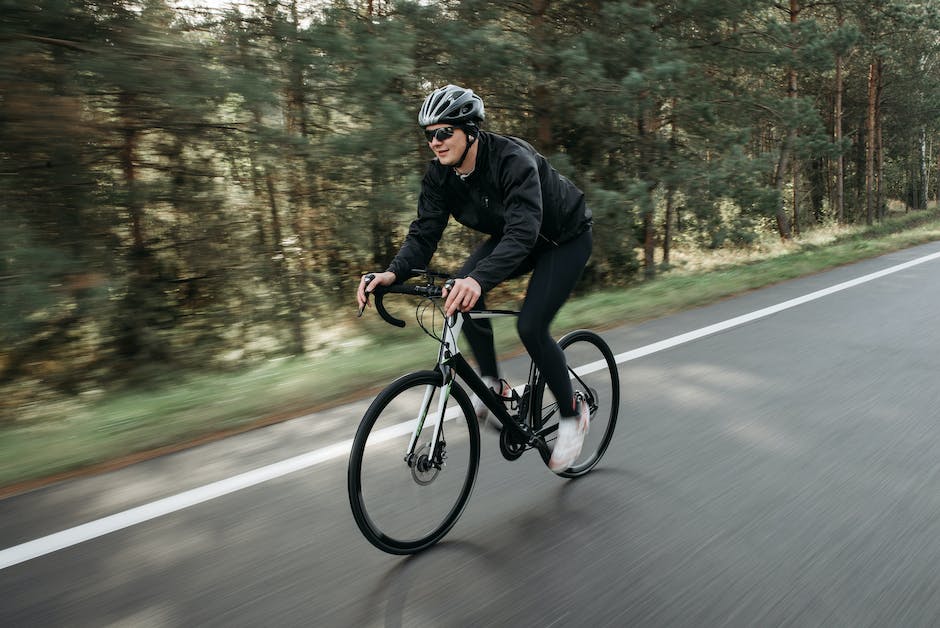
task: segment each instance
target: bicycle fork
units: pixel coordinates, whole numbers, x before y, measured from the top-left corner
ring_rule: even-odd
[[[446,453],[443,436],[443,424],[446,419],[446,408],[449,400],[453,377],[452,373],[444,374],[444,379],[437,402],[437,411],[434,415],[429,414],[437,385],[427,385],[419,410],[414,430],[404,457],[405,462],[411,467],[424,462],[419,460],[415,449],[421,434],[425,427],[429,416],[434,416],[433,431],[429,442],[426,464],[440,469],[446,458]]]

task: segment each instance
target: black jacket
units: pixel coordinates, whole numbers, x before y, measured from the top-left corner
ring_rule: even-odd
[[[469,274],[487,291],[506,279],[529,255],[571,240],[591,227],[592,215],[585,203],[582,191],[558,172],[529,144],[519,139],[480,131],[474,172],[464,179],[435,159],[430,164],[423,180],[418,205],[418,217],[411,224],[404,244],[388,268],[402,281],[408,278],[411,269],[426,267],[436,249],[450,216],[465,226],[498,238],[499,242],[491,254],[480,262]]]

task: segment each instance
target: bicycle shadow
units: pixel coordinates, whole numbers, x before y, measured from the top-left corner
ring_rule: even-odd
[[[398,559],[378,580],[360,607],[356,626],[382,625],[391,628],[420,625],[442,627],[492,624],[499,617],[506,619],[506,612],[520,612],[514,605],[517,598],[532,602],[535,591],[564,587],[564,579],[552,576],[559,563],[578,568],[596,559],[603,547],[575,548],[586,555],[576,559],[558,555],[555,549],[567,539],[578,538],[583,532],[601,524],[599,516],[584,505],[592,502],[609,504],[612,497],[609,489],[599,490],[586,481],[564,481],[556,487],[540,490],[535,504],[523,504],[507,518],[487,517],[481,523],[477,517],[466,526],[457,525],[450,537],[419,554]],[[613,468],[591,472],[597,479],[606,478],[604,485],[621,484],[631,473]],[[477,541],[481,536],[487,538],[486,542]]]
[[[443,563],[458,561],[483,560],[493,572],[500,568],[499,563],[491,559],[483,546],[462,540],[449,541],[445,540],[419,554],[404,557],[394,564],[376,584],[372,592],[362,606],[361,616],[353,625],[362,626],[374,625],[375,617],[385,617],[382,625],[388,628],[401,628],[414,624],[405,621],[408,611],[409,600],[422,585],[421,577],[433,577],[437,572],[436,567]]]

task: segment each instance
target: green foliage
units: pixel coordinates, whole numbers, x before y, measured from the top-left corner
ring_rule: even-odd
[[[638,270],[638,261],[635,253],[637,216],[635,208],[627,194],[591,186],[587,191],[590,195],[595,228],[594,253],[592,259],[592,272],[596,273],[598,278],[605,278],[616,283],[623,283],[630,280]]]
[[[37,243],[25,221],[17,220],[10,216],[8,207],[4,207],[0,217],[0,298],[0,340],[9,352],[18,342],[31,335],[31,330],[53,316],[60,303],[60,292],[64,287],[62,282],[75,264],[57,249]]]
[[[705,247],[748,246],[776,219],[827,220],[836,158],[845,157],[847,218],[862,217],[867,193],[865,156],[869,63],[883,63],[877,112],[882,144],[881,192],[922,204],[937,197],[940,75],[936,1],[804,3],[799,12],[757,0],[653,2],[379,2],[256,0],[205,13],[176,10],[165,0],[0,1],[0,213],[3,354],[0,363],[5,382],[29,382],[37,397],[162,377],[162,373],[202,367],[221,368],[310,351],[331,342],[320,330],[347,316],[357,275],[388,263],[412,219],[420,177],[430,154],[415,125],[415,110],[429,89],[448,82],[466,84],[485,96],[489,129],[528,139],[584,190],[595,216],[595,252],[581,289],[632,283],[668,236]],[[475,240],[474,234],[452,227],[434,264],[453,269]],[[837,54],[843,58],[845,140],[834,142],[832,114]]]

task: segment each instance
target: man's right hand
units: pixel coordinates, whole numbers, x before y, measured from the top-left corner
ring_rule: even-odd
[[[357,293],[357,299],[360,315],[368,303],[368,294],[372,292],[377,287],[391,285],[396,281],[396,275],[391,272],[387,271],[379,273],[369,273],[363,276],[358,286]]]

